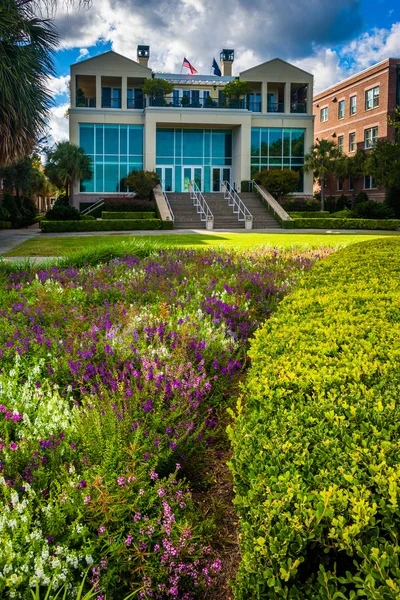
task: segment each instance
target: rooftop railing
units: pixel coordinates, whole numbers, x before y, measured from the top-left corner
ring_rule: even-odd
[[[307,104],[305,103],[297,103],[293,102],[295,103],[291,103],[290,110],[291,113],[307,113]]]
[[[210,96],[197,98],[190,97],[185,95],[181,96],[173,95],[175,96],[155,97],[149,97],[148,104],[151,107],[182,108],[229,109],[251,110],[255,112],[261,112],[261,103],[257,102],[249,102],[244,99],[233,100],[225,99],[215,99]]]
[[[268,102],[267,107],[267,112],[270,113],[284,113],[284,102],[278,102],[276,103],[272,102]]]
[[[94,97],[76,96],[76,107],[78,107],[95,108],[96,106],[96,97]]]

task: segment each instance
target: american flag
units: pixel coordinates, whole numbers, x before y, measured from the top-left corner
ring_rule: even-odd
[[[190,69],[190,73],[193,74],[199,73],[198,72],[185,57],[182,64],[182,67],[186,67],[186,68]]]

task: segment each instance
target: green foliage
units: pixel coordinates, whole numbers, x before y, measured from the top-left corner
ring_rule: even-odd
[[[40,222],[40,227],[43,233],[72,232],[87,231],[119,231],[142,230],[157,230],[162,228],[162,221],[158,219],[123,219],[119,220],[100,220],[80,221],[76,220],[60,221],[49,221],[45,220]]]
[[[236,79],[226,84],[223,90],[223,96],[230,100],[239,100],[243,96],[251,91],[250,86],[247,81]]]
[[[105,202],[102,210],[113,212],[156,212],[156,203],[153,201],[143,200],[134,198],[130,198],[127,203],[123,203],[119,200],[114,200],[109,198],[105,198]]]
[[[72,220],[79,221],[81,218],[79,211],[73,207],[62,205],[64,204],[59,204],[48,210],[45,216],[45,221],[70,221]]]
[[[349,218],[354,218],[355,216],[355,212],[347,208],[343,209],[343,210],[335,212],[329,215],[329,212],[328,215],[332,218],[342,218],[340,219]]]
[[[13,227],[25,227],[32,224],[37,214],[36,208],[31,198],[22,196],[14,196],[5,192],[2,205],[9,215]]]
[[[174,84],[164,79],[160,78],[156,78],[152,79],[146,79],[143,84],[142,87],[143,94],[148,95],[154,98],[163,99],[167,95],[172,94],[174,88]]]
[[[153,188],[160,183],[160,179],[158,173],[141,170],[132,170],[124,180],[125,185],[130,189],[135,192],[137,198],[141,200],[150,200],[152,195]]]
[[[388,188],[384,204],[394,211],[396,218],[400,218],[400,189],[392,188]]]
[[[114,212],[104,211],[102,213],[102,219],[132,219],[133,217],[132,212],[126,212],[118,211]],[[156,212],[134,212],[134,219],[156,219]]]
[[[311,152],[305,156],[304,170],[308,171],[312,170],[314,174],[314,178],[319,181],[321,188],[321,209],[325,211],[324,194],[324,190],[326,178],[330,175],[335,174],[336,170],[341,162],[342,155],[339,151],[335,142],[325,139],[321,139],[314,144]]]
[[[389,207],[383,203],[377,202],[373,200],[367,200],[369,201],[356,204],[354,211],[353,210],[355,218],[374,219],[391,219],[395,218],[394,211]]]
[[[247,180],[243,180],[242,182],[241,180],[241,186],[240,188],[242,193],[247,193],[252,191],[252,186],[251,181]]]
[[[240,537],[242,560],[235,586],[237,600],[247,598],[336,600],[363,597],[376,600],[397,600],[400,596],[400,579],[398,534],[400,523],[400,419],[398,397],[400,382],[400,323],[399,319],[400,241],[391,238],[353,245],[327,258],[316,266],[293,294],[284,300],[275,316],[256,332],[250,351],[252,366],[237,407],[234,423],[229,432],[234,454],[230,463],[236,492],[235,505],[240,517]]]
[[[346,195],[342,194],[339,196],[328,196],[325,200],[325,209],[332,213],[333,212],[341,211],[346,208],[350,208],[351,204],[351,201]]]
[[[89,214],[84,214],[86,215],[81,215],[81,220],[86,221],[95,221],[96,219],[95,217]]]
[[[45,132],[49,110],[52,104],[52,98],[47,88],[47,78],[54,73],[53,55],[58,43],[58,35],[51,20],[38,17],[33,1],[6,0],[0,3],[0,144],[0,166],[7,166],[31,153],[38,136]]]
[[[370,153],[368,158],[366,172],[374,178],[377,184],[389,188],[395,188],[400,189],[400,143],[391,142],[389,139],[378,140],[376,144]]]
[[[0,221],[0,229],[11,229],[12,225],[13,224],[9,221]]]
[[[298,200],[294,198],[286,199],[281,203],[284,209],[288,212],[318,212],[321,208],[320,201],[314,198],[303,201]]]
[[[367,193],[364,191],[362,191],[358,193],[355,198],[355,205],[369,201],[369,197]]]
[[[340,219],[330,217],[332,218],[320,219],[308,219],[304,218],[300,219],[295,219],[293,222],[293,227],[297,229],[353,229],[376,230],[398,230],[400,227],[400,220],[392,219],[376,219],[346,218]]]
[[[332,215],[330,215],[329,211],[299,211],[295,212],[291,212],[287,213],[294,219],[303,218],[313,219],[311,218],[327,218]]]
[[[80,147],[67,141],[57,143],[54,150],[50,151],[47,156],[47,162],[45,170],[47,176],[51,183],[61,190],[65,190],[66,197],[69,198],[72,184],[78,180],[91,180],[93,173],[90,157]]]
[[[272,170],[264,170],[258,173],[254,178],[257,184],[261,185],[279,201],[285,196],[297,190],[300,176],[298,172],[287,169],[280,170],[276,169]]]

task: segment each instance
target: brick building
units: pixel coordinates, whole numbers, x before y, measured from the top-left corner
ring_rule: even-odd
[[[352,156],[359,150],[363,149],[367,151],[372,148],[378,139],[394,139],[394,129],[388,125],[387,118],[388,113],[392,113],[396,106],[400,104],[400,58],[388,58],[334,85],[314,96],[313,103],[313,112],[315,116],[314,139],[333,139],[346,155]],[[365,191],[371,199],[383,201],[385,197],[385,190],[376,186],[374,181],[370,176],[365,176],[354,181],[350,180],[339,182],[334,178],[330,178],[326,186],[326,195],[339,196],[343,193],[349,197],[361,191]]]

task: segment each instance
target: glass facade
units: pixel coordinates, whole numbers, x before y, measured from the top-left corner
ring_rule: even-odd
[[[93,178],[89,181],[80,181],[80,192],[122,192],[126,191],[123,184],[123,180],[131,170],[143,170],[143,126],[139,125],[99,124],[81,124],[79,126],[79,144],[90,157],[93,165]]]
[[[232,132],[227,130],[164,128],[158,128],[156,132],[156,164],[160,174],[164,167],[165,179],[168,179],[168,186],[174,187],[176,192],[187,191],[187,180],[195,178],[201,182],[201,189],[206,192],[212,191],[212,167],[232,166]],[[167,166],[173,167],[166,171]]]
[[[283,128],[252,128],[251,137],[251,177],[262,170],[269,169],[283,169],[285,168],[300,172],[299,192],[303,192],[303,172],[305,148],[305,129]]]

